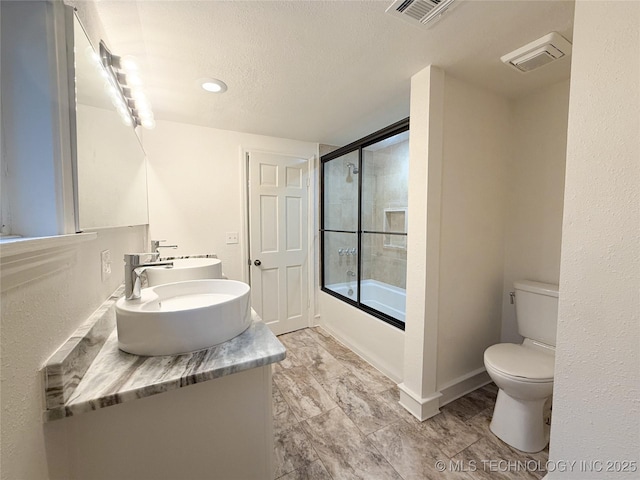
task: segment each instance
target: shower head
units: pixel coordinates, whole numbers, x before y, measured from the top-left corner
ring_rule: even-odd
[[[356,165],[352,163],[347,163],[347,166],[349,170],[349,173],[356,174],[360,173]]]

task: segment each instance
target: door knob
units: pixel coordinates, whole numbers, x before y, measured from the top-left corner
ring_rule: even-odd
[[[258,259],[254,261],[254,265],[256,266],[260,266],[261,265],[261,261]]]

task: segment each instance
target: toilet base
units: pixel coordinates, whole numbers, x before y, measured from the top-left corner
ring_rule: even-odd
[[[549,429],[544,420],[544,409],[547,398],[532,400],[522,400],[511,397],[500,388],[497,398],[492,420],[490,424],[490,430],[500,439],[511,446],[521,451],[529,453],[539,452],[545,448],[549,440]]]

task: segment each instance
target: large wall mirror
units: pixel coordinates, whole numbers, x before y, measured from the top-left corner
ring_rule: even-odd
[[[74,16],[75,86],[76,91],[75,128],[76,132],[75,155],[78,230],[148,224],[146,156],[133,126],[124,124],[106,88],[107,74],[76,15]]]

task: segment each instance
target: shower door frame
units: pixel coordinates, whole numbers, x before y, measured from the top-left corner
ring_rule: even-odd
[[[404,132],[410,130],[410,118],[408,117],[334,151],[322,156],[320,160],[320,227],[319,231],[320,241],[320,290],[400,329],[405,331],[405,322],[388,315],[365,304],[361,303],[362,245],[362,234],[372,234],[389,233],[385,232],[362,231],[362,216],[363,160],[363,150],[367,147],[385,139]],[[348,230],[325,229],[325,164],[354,151],[358,151],[358,168],[360,173],[358,177],[358,189],[357,228],[355,232]],[[357,235],[357,297],[356,301],[325,287],[325,263],[324,259],[325,233],[348,233]]]

